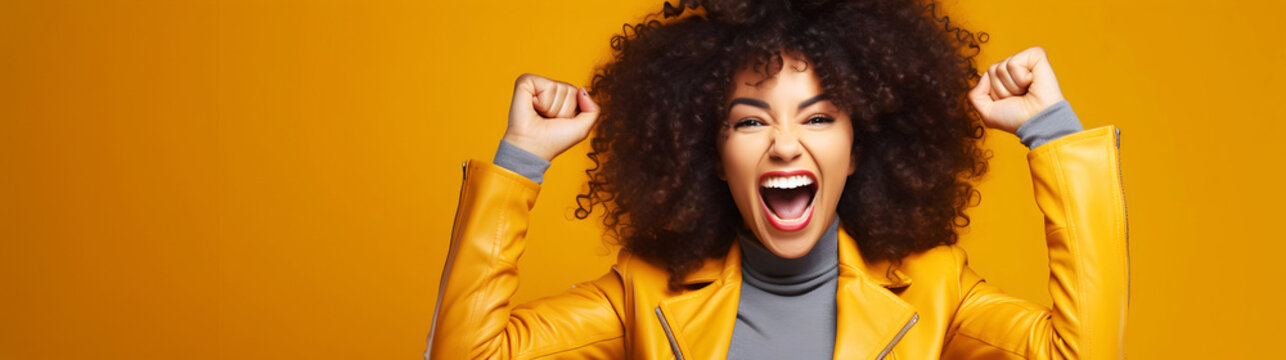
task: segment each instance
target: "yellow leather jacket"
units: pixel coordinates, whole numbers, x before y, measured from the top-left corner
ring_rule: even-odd
[[[1054,309],[1006,295],[969,269],[964,251],[956,246],[941,246],[906,257],[898,268],[891,270],[888,263],[864,263],[855,242],[844,231],[840,233],[835,359],[1028,358],[1111,358],[1122,357],[1129,277],[1125,204],[1119,172],[1118,132],[1110,126],[1068,135],[1034,149],[1028,156],[1038,206],[1045,216]],[[685,278],[686,290],[668,291],[666,271],[623,250],[612,270],[597,280],[579,284],[565,293],[512,307],[509,301],[519,283],[515,265],[524,249],[524,238],[539,185],[520,175],[480,160],[467,163],[448,258],[444,271],[426,359],[624,358],[647,359],[719,359],[727,356],[741,287],[740,251],[735,242],[725,258],[711,260]]]

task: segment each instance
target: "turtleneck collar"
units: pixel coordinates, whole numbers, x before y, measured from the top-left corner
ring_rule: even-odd
[[[740,231],[738,237],[742,251],[743,281],[769,292],[781,295],[791,295],[804,293],[824,283],[830,278],[838,276],[838,233],[839,219],[835,218],[810,251],[800,258],[790,259],[779,257],[768,250],[747,228]]]

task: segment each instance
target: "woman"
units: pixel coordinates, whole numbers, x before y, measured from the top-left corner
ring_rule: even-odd
[[[906,1],[718,1],[665,4],[666,21],[647,21],[612,39],[616,58],[597,72],[590,91],[530,74],[517,78],[507,131],[493,163],[469,161],[426,358],[677,358],[682,359],[1074,357],[1120,357],[1127,294],[1124,204],[1117,166],[1117,132],[1110,126],[1084,132],[1061,93],[1043,49],[1031,48],[989,67],[979,79],[970,53],[978,47],[972,34],[932,15],[934,7]],[[978,148],[983,125],[1016,134],[1029,148],[1037,203],[1045,214],[1050,257],[1053,310],[1002,294],[970,270],[954,230],[969,223],[964,211],[978,196],[969,181],[986,172],[985,154]],[[604,276],[559,295],[509,308],[529,213],[550,160],[586,137],[595,125],[589,186],[576,216],[583,218],[602,205],[605,225],[623,246],[616,266]]]

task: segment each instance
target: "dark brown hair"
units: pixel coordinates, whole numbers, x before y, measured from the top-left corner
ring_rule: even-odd
[[[725,256],[742,221],[727,185],[717,177],[718,151],[715,140],[727,122],[725,104],[735,72],[747,66],[769,77],[782,68],[782,56],[798,56],[813,68],[827,97],[851,116],[858,169],[848,180],[837,210],[846,231],[856,240],[866,261],[899,261],[909,254],[958,240],[955,228],[968,225],[969,217],[963,212],[979,198],[970,181],[985,173],[987,155],[979,146],[984,129],[965,96],[978,77],[974,58],[987,34],[975,35],[938,16],[936,3],[898,0],[809,1],[761,0],[757,1],[679,0],[677,7],[666,2],[662,10],[610,39],[615,58],[597,70],[589,90],[604,109],[591,141],[594,168],[588,170],[588,190],[577,197],[576,217],[586,219],[598,204],[604,206],[603,223],[624,248],[670,271],[672,286],[707,258]]]

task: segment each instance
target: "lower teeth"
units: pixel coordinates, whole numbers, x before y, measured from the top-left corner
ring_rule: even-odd
[[[765,203],[774,214],[779,218],[787,220],[797,219],[803,216],[807,207],[811,204],[812,194],[811,187],[806,186],[792,189],[777,189],[765,188],[761,189],[761,195]]]

